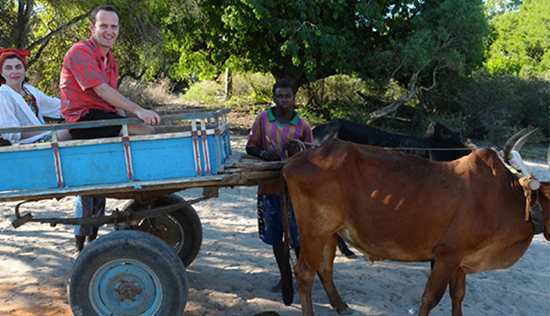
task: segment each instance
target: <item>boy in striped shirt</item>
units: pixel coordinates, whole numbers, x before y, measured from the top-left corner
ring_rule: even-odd
[[[312,133],[310,125],[294,110],[295,92],[294,87],[290,81],[283,79],[276,82],[273,88],[273,99],[275,106],[259,113],[252,127],[246,147],[247,153],[261,158],[268,161],[274,161],[287,158],[298,152],[298,148],[287,142],[291,139],[298,139],[307,143],[312,143]],[[257,208],[260,239],[273,247],[274,254],[281,274],[281,280],[272,290],[279,293],[283,287],[292,289],[292,280],[284,279],[285,271],[290,271],[290,265],[288,260],[284,260],[285,249],[283,239],[283,231],[280,202],[280,189],[278,184],[260,185],[258,189],[258,199]],[[292,212],[289,220],[294,249],[299,256],[300,240],[294,216]]]

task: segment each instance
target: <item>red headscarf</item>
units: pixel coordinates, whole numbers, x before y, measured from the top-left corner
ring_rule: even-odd
[[[1,47],[0,48],[0,76],[2,72],[2,68],[5,58],[9,56],[15,55],[20,58],[24,65],[26,70],[27,66],[26,61],[26,57],[30,56],[30,52],[29,50],[19,49],[8,49]]]

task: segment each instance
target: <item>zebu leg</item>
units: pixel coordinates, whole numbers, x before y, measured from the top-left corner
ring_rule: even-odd
[[[430,311],[438,304],[443,296],[448,285],[459,267],[458,261],[448,257],[444,258],[436,257],[435,264],[427,283],[422,298],[421,308],[417,316],[428,316]],[[462,316],[462,314],[453,314],[453,316]]]
[[[351,312],[347,304],[343,301],[338,292],[334,284],[333,275],[333,265],[336,251],[337,235],[334,235],[328,242],[324,247],[323,254],[320,267],[318,271],[318,274],[321,281],[329,299],[331,306],[340,314],[350,314]]]
[[[466,275],[462,268],[458,268],[455,273],[455,274],[450,283],[449,289],[452,302],[452,316],[462,316],[462,312],[461,305],[465,295],[466,279]]]
[[[319,267],[321,249],[308,249],[308,247],[304,245],[304,240],[302,237],[301,244],[301,252],[296,266],[295,267],[295,274],[300,297],[303,316],[314,316],[312,301],[312,288],[316,270],[315,266]]]
[[[300,253],[295,270],[296,279],[302,306],[302,314],[305,316],[314,316],[312,301],[312,288],[316,272],[320,271],[323,253],[327,243],[331,243],[333,260],[335,253],[335,241],[333,232],[324,232],[309,226],[311,223],[306,221],[304,224],[309,228],[303,230],[304,234],[301,234],[301,244]],[[300,228],[305,226],[298,226]]]

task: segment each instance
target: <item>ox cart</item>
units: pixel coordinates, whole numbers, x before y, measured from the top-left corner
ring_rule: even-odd
[[[115,230],[88,245],[76,259],[68,281],[68,292],[70,307],[75,315],[182,315],[187,301],[188,286],[185,268],[191,264],[198,253],[202,242],[202,230],[200,220],[192,205],[202,200],[217,197],[219,187],[250,186],[278,181],[283,162],[262,162],[231,155],[228,109],[189,112],[161,116],[163,123],[153,135],[129,136],[127,125],[141,122],[137,118],[13,128],[0,128],[0,134],[28,131],[40,131],[122,125],[123,136],[99,139],[58,141],[54,132],[52,142],[15,145],[0,147],[0,202],[22,201],[15,206],[15,218],[12,223],[15,229],[31,221],[53,225],[110,225]],[[85,218],[36,218],[30,213],[22,214],[19,206],[30,201],[65,197],[72,195],[82,195],[132,200],[123,208],[101,217]],[[202,197],[186,201],[174,193],[191,188],[202,188]]]

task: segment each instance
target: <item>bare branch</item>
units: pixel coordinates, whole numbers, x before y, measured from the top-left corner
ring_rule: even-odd
[[[90,15],[92,10],[91,10],[86,13],[81,15],[74,18],[66,24],[63,25],[47,34],[46,36],[32,43],[27,49],[32,50],[36,47],[36,46],[41,45],[47,42],[54,36],[58,34],[80,21],[86,18]],[[37,55],[35,59],[39,57]]]
[[[416,80],[420,72],[419,70],[412,75],[410,83],[410,87],[408,95],[404,98],[393,101],[391,104],[379,110],[372,112],[368,115],[368,124],[372,123],[379,118],[385,116],[390,113],[396,110],[403,104],[411,100],[415,93]]]
[[[406,103],[412,99],[417,92],[421,90],[426,91],[433,89],[436,85],[436,80],[437,68],[432,72],[433,82],[430,87],[419,86],[421,87],[416,88],[416,82],[418,77],[420,73],[420,70],[415,72],[412,76],[410,81],[410,85],[409,92],[405,98],[399,99],[392,102],[387,106],[383,108],[368,114],[367,121],[369,124],[382,117],[387,115],[392,112],[398,109],[402,105]],[[392,95],[392,100],[395,93],[395,88],[390,84],[387,85],[394,91]]]
[[[432,77],[432,81],[433,81],[431,86],[427,88],[423,86],[421,86],[420,85],[419,90],[425,91],[429,91],[435,87],[436,85],[436,80],[437,68],[433,70]]]

